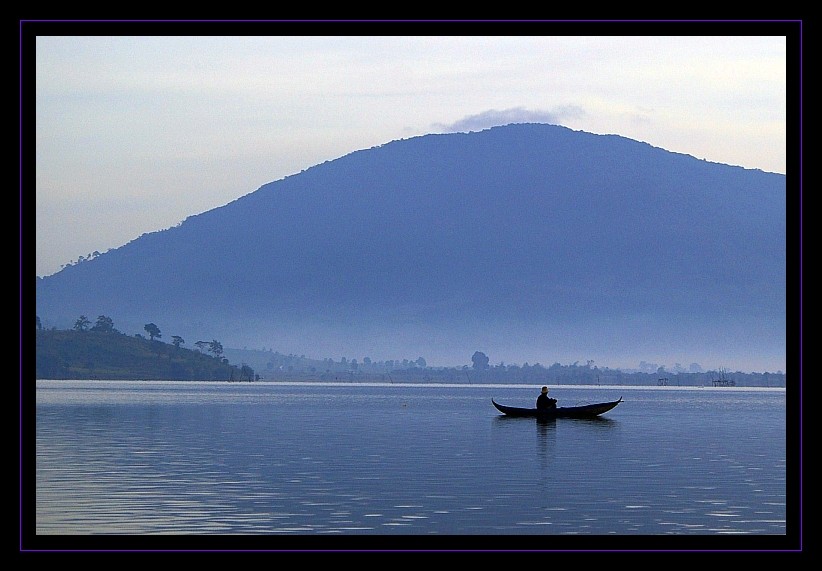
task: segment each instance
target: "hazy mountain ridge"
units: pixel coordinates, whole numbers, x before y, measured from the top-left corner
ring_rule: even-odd
[[[506,354],[543,355],[520,360],[555,362],[571,351],[577,360],[636,352],[634,361],[677,354],[686,362],[705,360],[708,346],[725,365],[739,352],[785,353],[786,176],[708,162],[613,135],[594,135],[549,125],[524,124],[499,127],[476,133],[422,136],[355,152],[269,184],[222,207],[189,218],[176,227],[142,236],[129,244],[38,281],[37,311],[44,323],[66,328],[81,314],[106,314],[123,324],[154,322],[173,334],[209,339],[219,334],[225,346],[273,346],[284,352],[382,358],[413,354],[444,364],[461,363],[477,348],[513,362]]]

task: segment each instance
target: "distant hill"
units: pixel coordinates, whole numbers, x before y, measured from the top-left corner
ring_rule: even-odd
[[[38,330],[36,334],[36,379],[170,380],[247,381],[256,379],[252,370],[231,365],[226,359],[151,339],[130,336],[117,332],[79,331],[73,330]]]
[[[69,328],[80,314],[108,315],[127,329],[137,330],[149,320],[186,338],[210,339],[218,333],[226,347],[272,347],[283,353],[380,359],[423,356],[432,366],[468,363],[475,349],[485,351],[494,361],[541,362],[592,360],[607,365],[645,360],[737,368],[736,363],[785,363],[786,343],[786,176],[709,162],[614,135],[595,135],[552,125],[518,124],[478,132],[415,137],[352,153],[266,185],[222,207],[189,218],[174,228],[144,235],[121,247],[37,281],[37,313],[46,327]]]

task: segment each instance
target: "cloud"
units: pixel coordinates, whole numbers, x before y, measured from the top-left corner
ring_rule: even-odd
[[[449,125],[443,124],[433,124],[434,129],[444,132],[465,132],[481,130],[491,127],[516,123],[535,123],[560,124],[565,119],[570,117],[577,118],[585,115],[584,109],[574,106],[564,106],[551,111],[530,110],[519,107],[502,110],[493,109],[477,114],[467,116]]]

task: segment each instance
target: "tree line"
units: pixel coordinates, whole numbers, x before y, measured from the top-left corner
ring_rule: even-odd
[[[170,345],[160,341],[163,333],[155,323],[146,323],[144,327],[147,337],[137,332],[132,338],[117,330],[112,319],[101,314],[93,325],[86,315],[81,315],[75,322],[71,330],[60,332],[54,328],[49,331],[43,329],[40,317],[36,317],[37,336],[36,357],[38,378],[143,378],[225,380],[250,381],[260,379],[247,363],[238,368],[225,359],[223,344],[217,340],[195,342],[196,351],[181,348],[186,342],[180,335],[173,335]]]
[[[90,321],[85,315],[81,315],[75,322],[73,328],[76,331],[93,331],[107,333],[120,333],[114,326],[113,320],[110,317],[103,315],[98,316],[96,323],[92,326]],[[222,344],[217,339],[210,341],[198,341],[193,344],[200,350],[212,353],[215,358],[221,359],[224,352]],[[144,325],[144,329],[149,336],[149,340],[153,341],[162,337],[161,329],[154,323],[148,323]],[[185,340],[181,336],[173,335],[171,344],[178,348],[185,344]],[[39,316],[37,316],[37,329],[42,331],[42,325]],[[137,337],[142,337],[142,334],[136,334]]]
[[[225,367],[220,371],[209,371],[192,362],[185,366],[179,362],[189,350],[181,348],[186,342],[180,335],[172,335],[170,345],[178,353],[163,353],[167,360],[178,361],[175,368],[156,371],[157,378],[220,378],[224,380],[260,380],[261,376],[248,363],[258,366],[266,380],[300,380],[477,383],[513,383],[629,385],[786,387],[786,375],[782,373],[755,373],[729,372],[725,370],[685,372],[680,370],[668,371],[662,366],[646,371],[625,371],[596,366],[592,360],[564,365],[556,363],[546,367],[538,363],[518,365],[490,364],[490,358],[483,351],[475,351],[471,357],[471,365],[452,367],[429,367],[423,357],[413,360],[372,361],[368,356],[361,360],[341,358],[339,362],[329,358],[319,360],[262,351],[244,351],[237,356],[245,362],[238,368],[230,365],[221,342],[217,340],[194,342],[197,355],[209,356]],[[70,366],[64,357],[62,362],[43,345],[38,345],[38,372],[51,378],[84,378],[75,376],[85,374],[105,378],[105,369],[94,368],[95,361],[87,357],[83,363]],[[93,324],[84,314],[75,321],[72,330],[77,333],[111,334],[119,333],[110,317],[101,314]],[[155,323],[145,323],[144,328],[147,337],[139,333],[133,337],[156,346],[160,354],[168,344],[160,342],[162,331]],[[117,371],[108,370],[109,375],[136,375],[122,365]],[[41,319],[37,316],[37,331],[43,331]]]

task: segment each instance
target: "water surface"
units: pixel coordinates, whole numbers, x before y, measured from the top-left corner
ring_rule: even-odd
[[[36,396],[36,532],[37,536],[90,535],[235,535],[271,537],[336,536],[543,536],[556,542],[572,536],[662,537],[785,536],[787,524],[786,390],[658,387],[551,387],[561,407],[624,398],[624,402],[596,420],[561,419],[549,422],[500,416],[489,400],[517,406],[532,406],[539,387],[454,385],[219,383],[87,381],[38,381]]]

